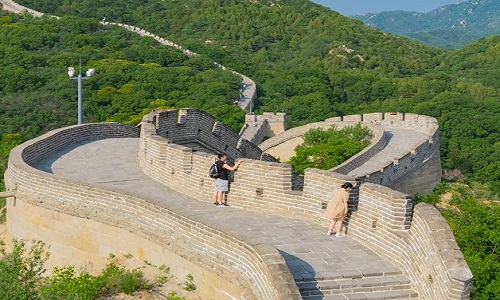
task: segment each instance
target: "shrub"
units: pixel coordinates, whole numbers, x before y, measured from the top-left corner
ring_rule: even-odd
[[[186,277],[186,281],[182,284],[182,288],[187,291],[192,291],[196,290],[196,286],[194,282],[194,277],[190,274],[189,273]]]
[[[148,284],[145,280],[142,272],[138,270],[128,271],[119,266],[115,263],[109,263],[106,268],[103,272],[101,276],[105,282],[105,287],[108,293],[118,293],[122,292],[127,294],[131,294],[135,291],[149,288]]]
[[[185,298],[178,296],[176,292],[170,292],[167,296],[166,300],[185,300],[183,299]]]
[[[330,169],[338,165],[359,152],[370,144],[370,130],[359,123],[354,126],[348,126],[339,130],[334,126],[326,130],[319,128],[315,128],[311,129],[304,134],[304,143],[295,148],[295,155],[288,162],[293,165],[295,171],[302,174],[308,168],[316,168],[324,170]]]
[[[63,268],[54,268],[53,275],[46,280],[45,284],[40,287],[39,292],[40,298],[43,300],[92,300],[97,298],[103,294],[103,290],[105,283],[102,277],[98,276],[98,277],[90,275],[83,271],[79,276],[76,276],[73,266]]]
[[[45,272],[44,265],[50,254],[45,250],[45,244],[40,241],[33,241],[29,251],[26,250],[26,241],[22,240],[13,240],[13,252],[7,253],[1,244],[0,253],[5,256],[0,259],[0,300],[25,300],[38,299],[37,295],[37,291],[42,279],[41,275]]]

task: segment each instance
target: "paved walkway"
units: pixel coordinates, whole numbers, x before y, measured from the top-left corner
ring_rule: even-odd
[[[383,150],[377,153],[364,164],[346,174],[351,176],[356,177],[375,172],[380,170],[394,161],[394,160],[402,157],[421,144],[429,138],[427,134],[415,130],[407,129],[385,127],[384,130],[389,137],[389,141]]]
[[[386,274],[400,274],[401,272],[390,263],[379,256],[350,237],[338,238],[326,235],[326,228],[305,222],[279,216],[246,211],[230,207],[214,207],[211,203],[209,195],[206,203],[190,198],[156,182],[143,173],[138,163],[137,156],[139,139],[132,138],[110,139],[86,142],[67,148],[40,161],[35,167],[41,170],[69,178],[103,186],[110,188],[117,187],[140,193],[151,201],[167,207],[171,205],[188,205],[193,211],[208,212],[217,220],[225,224],[233,224],[235,229],[258,236],[277,248],[283,256],[297,282],[301,281],[342,278],[353,278]]]

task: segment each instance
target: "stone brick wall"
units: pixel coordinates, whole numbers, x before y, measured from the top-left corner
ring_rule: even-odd
[[[140,131],[138,128],[117,123],[101,123],[97,124],[88,124],[84,127],[78,126],[74,126],[58,129],[41,136],[33,141],[22,153],[24,162],[28,164],[32,164],[36,162],[41,158],[58,150],[66,147],[70,145],[78,144],[80,142],[88,140],[96,140],[110,138],[139,137]]]
[[[472,275],[447,223],[435,207],[423,203],[416,205],[412,211],[413,203],[411,198],[407,195],[382,186],[369,183],[365,183],[361,187],[359,193],[358,210],[353,212],[349,221],[349,232],[368,247],[382,255],[398,263],[402,269],[406,272],[414,284],[421,299],[469,299]]]
[[[398,186],[402,188],[401,190],[407,193],[412,194],[418,193],[423,194],[430,193],[441,179],[441,170],[439,154],[439,135],[436,131],[428,140],[398,159],[394,159],[380,170],[375,172],[367,172],[364,174],[358,174],[358,178],[364,181],[378,184],[390,187],[394,187]],[[428,174],[432,176],[422,178],[416,176],[418,174]]]
[[[262,154],[262,150],[254,144],[245,140],[241,140],[238,134],[225,125],[216,121],[214,117],[207,113],[196,109],[182,109],[180,110],[166,110],[154,112],[146,116],[143,120],[143,124],[152,124],[154,127],[148,127],[148,134],[157,134],[175,144],[184,145],[195,142],[201,145],[201,148],[206,149],[210,153],[227,153],[230,158],[233,159],[244,157],[255,159],[260,159]]]
[[[260,144],[262,140],[266,137],[272,137],[280,134],[286,131],[286,113],[277,113],[265,112],[261,115],[256,115],[252,113],[245,116],[245,124],[240,132],[240,137],[243,137],[255,144]],[[255,127],[255,130],[252,130],[252,127]]]
[[[88,139],[137,135],[137,128],[114,124],[90,124],[56,130],[15,148],[11,154],[5,180],[8,191],[16,190],[16,200],[9,199],[9,209],[16,210],[16,201],[81,219],[91,220],[130,232],[192,262],[200,268],[220,273],[233,288],[249,299],[298,299],[297,288],[282,258],[274,248],[248,237],[232,234],[230,227],[215,231],[209,217],[191,216],[184,207],[171,208],[143,199],[139,196],[118,190],[111,191],[58,177],[32,168],[28,165],[60,148],[83,142]],[[412,280],[422,299],[468,299],[471,282],[471,274],[446,223],[434,207],[418,204],[412,212],[413,201],[409,196],[382,186],[333,172],[313,169],[306,170],[301,191],[294,190],[295,180],[290,165],[243,158],[243,165],[235,174],[227,200],[234,207],[282,215],[327,225],[328,221],[323,218],[323,211],[334,190],[347,180],[355,183],[356,188],[351,194],[349,209],[351,213],[346,225],[351,236],[360,240],[374,250],[398,262]],[[189,111],[174,112],[168,111],[145,116],[141,128],[139,159],[144,172],[161,183],[201,201],[211,201],[212,180],[206,175],[215,155],[176,144],[171,140],[186,141],[186,137],[204,137],[205,147],[216,147],[220,144],[238,145],[227,131],[205,120],[204,114],[190,115]],[[9,230],[20,235],[31,232],[21,217],[14,222],[8,219]],[[425,153],[436,145],[435,140],[424,143],[414,154]],[[392,115],[383,122],[401,122],[402,116]],[[232,253],[227,253],[217,245],[231,244]],[[207,291],[216,289],[210,280],[206,279]],[[426,119],[419,116],[410,116],[411,123]],[[432,132],[433,122],[419,128]],[[209,124],[210,131],[197,127],[200,123]],[[49,240],[52,233],[40,234]],[[64,254],[61,246],[55,253]],[[42,233],[43,224],[36,227]],[[348,117],[354,121],[362,117]],[[426,159],[422,156],[421,165]]]
[[[281,134],[267,140],[260,144],[259,147],[264,151],[282,160],[280,161],[287,161],[295,152],[294,150],[296,146],[303,143],[303,135],[311,129],[316,128],[329,129],[331,126],[335,126],[339,129],[357,124],[359,122],[341,121],[334,118],[320,122],[312,123],[302,126],[290,129]],[[362,151],[354,156],[349,160],[334,169],[337,172],[344,174],[364,163],[372,156],[383,148],[386,142],[383,130],[379,126],[375,126],[372,124],[363,124],[369,128],[373,136],[371,140],[371,144]]]
[[[333,125],[341,128],[361,122],[371,130],[374,136],[370,145],[362,151],[345,162],[330,171],[346,174],[362,165],[386,146],[387,140],[381,127],[410,129],[424,133],[428,136],[428,140],[410,151],[401,157],[388,160],[383,168],[377,171],[367,170],[356,175],[357,179],[366,182],[375,183],[394,188],[409,194],[423,194],[430,193],[441,179],[441,169],[439,148],[440,144],[437,120],[427,116],[412,114],[395,113],[374,113],[330,118],[323,122],[313,123],[288,130],[282,134],[267,140],[258,146],[263,150],[270,153],[277,157],[281,157],[280,152],[286,154],[292,152],[294,147],[302,142],[302,136],[312,128],[328,128]],[[293,142],[298,139],[298,142]]]
[[[346,181],[356,182],[356,188],[351,194],[349,209],[351,214],[346,224],[350,235],[365,242],[368,246],[398,262],[413,280],[420,295],[430,295],[428,299],[467,299],[471,282],[470,272],[454,240],[451,232],[437,210],[432,207],[426,209],[433,210],[433,214],[419,214],[422,204],[416,207],[416,215],[412,213],[413,203],[411,197],[383,186],[335,172],[312,169],[307,169],[303,180],[303,191],[294,190],[294,177],[290,165],[248,159],[244,159],[242,167],[235,174],[227,200],[230,205],[244,209],[282,215],[327,225],[328,221],[323,218],[323,210],[331,197],[333,191]],[[144,171],[157,180],[202,201],[206,201],[213,190],[206,173],[212,161],[210,156],[184,148],[180,151],[179,146],[149,134],[143,125],[142,144],[139,155]],[[392,163],[382,171],[370,174],[370,178],[384,179],[382,173],[398,174],[397,167],[406,166],[406,176],[388,178],[394,183],[403,178],[409,178],[413,172],[422,170],[421,166],[432,160],[428,157],[429,153],[436,153],[439,145],[436,124],[430,120],[418,128],[432,134],[432,138],[396,162]],[[376,115],[371,115],[366,119],[375,118],[377,122],[391,122],[405,127],[402,114],[391,114],[389,119],[379,121]],[[171,164],[166,160],[181,161],[186,164],[183,170],[166,171]],[[443,241],[435,237],[434,233],[440,233],[448,238],[446,247],[442,248]],[[424,260],[435,266],[435,271],[427,273]],[[351,122],[362,120],[362,116],[353,116],[346,118]],[[415,117],[410,116],[409,121],[414,122],[418,119],[429,120],[422,116]],[[169,153],[165,159],[160,153]],[[171,172],[175,172],[175,179],[170,176]],[[438,217],[442,219],[439,223],[435,222]]]
[[[33,162],[57,150],[56,146],[65,147],[72,145],[67,141],[71,136],[75,144],[90,139],[121,136],[119,132],[127,137],[136,134],[135,127],[111,124],[88,124],[54,131],[16,147],[11,153],[5,179],[7,189],[16,193],[16,199],[8,198],[8,218],[7,223],[11,237],[24,238],[36,237],[49,242],[53,239],[59,239],[51,249],[53,257],[67,257],[67,262],[74,264],[99,257],[105,260],[109,252],[121,250],[119,245],[100,245],[102,239],[93,241],[86,230],[85,219],[108,225],[99,230],[111,230],[107,234],[113,237],[112,230],[120,229],[140,237],[129,241],[136,248],[142,247],[141,241],[146,240],[187,261],[198,268],[188,270],[195,275],[204,270],[196,283],[206,291],[208,297],[214,297],[218,299],[300,299],[297,287],[284,261],[275,248],[255,238],[233,233],[230,228],[216,226],[208,214],[191,216],[188,209],[181,206],[169,207],[119,189],[110,190],[55,176],[30,167],[25,158]],[[193,173],[193,164],[207,163],[202,155],[195,158],[185,147],[168,143],[157,149],[164,166],[172,165],[172,158],[177,158],[176,165],[182,165],[167,176]],[[142,141],[150,151],[155,149],[155,143],[166,140],[156,135]],[[88,242],[64,234],[70,229],[86,233]],[[60,217],[73,220],[71,224],[56,224]],[[30,208],[35,214],[22,214],[23,208]],[[192,177],[199,180],[201,174]],[[41,213],[46,209],[53,213]],[[159,162],[155,155],[155,165]],[[215,295],[227,295],[224,298]],[[34,216],[38,221],[32,222]]]

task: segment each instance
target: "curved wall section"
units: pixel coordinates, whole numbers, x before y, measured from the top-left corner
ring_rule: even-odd
[[[345,181],[356,182],[356,188],[349,199],[349,210],[351,214],[347,223],[349,235],[360,240],[379,253],[397,262],[412,280],[420,295],[427,295],[421,299],[468,299],[471,282],[471,273],[445,221],[434,207],[416,206],[414,215],[412,198],[408,195],[377,184],[370,183],[350,176],[334,172],[307,168],[304,178],[304,186],[302,191],[293,191],[293,175],[291,165],[247,159],[244,159],[242,167],[236,172],[227,199],[231,206],[249,210],[281,215],[312,222],[321,223],[326,227],[328,222],[323,219],[323,211],[332,196],[332,192]],[[193,151],[188,148],[177,145],[156,135],[156,128],[150,123],[145,122],[142,127],[139,157],[144,171],[157,180],[200,201],[205,201],[212,189],[206,172],[213,161],[213,156]],[[420,124],[420,129],[432,134],[432,139],[428,140],[400,159],[400,167],[407,158],[409,165],[414,164],[415,168],[406,168],[406,179],[426,165],[429,152],[434,154],[438,147],[437,128],[430,118],[418,117],[429,122]],[[171,170],[170,166],[175,162],[181,162],[182,170]],[[389,168],[395,168],[399,165],[393,161]],[[394,172],[394,169],[383,169],[384,172]],[[386,119],[385,122],[403,122]],[[416,119],[410,118],[410,124]],[[405,123],[400,126],[411,126]]]
[[[122,125],[104,124],[91,124],[55,130],[12,149],[5,178],[7,189],[11,191],[15,190],[16,198],[8,198],[8,237],[41,239],[51,244],[52,257],[59,258],[63,264],[85,264],[90,260],[98,266],[104,264],[109,254],[129,251],[148,260],[169,265],[173,259],[175,268],[184,276],[189,272],[195,276],[196,283],[208,298],[223,299],[300,299],[297,287],[284,261],[275,248],[257,239],[240,234],[236,237],[229,228],[214,225],[210,214],[191,213],[188,208],[182,206],[166,207],[139,194],[117,188],[109,189],[59,177],[33,168],[25,159],[32,163],[56,151],[89,139],[136,135],[136,128]],[[115,238],[117,234],[125,234],[130,238],[125,241]],[[90,230],[99,230],[100,234],[93,234]],[[153,249],[149,253],[145,246]]]
[[[293,152],[294,147],[302,142],[302,136],[312,128],[328,128],[334,125],[341,128],[360,122],[371,129],[374,136],[370,145],[359,153],[330,171],[354,177],[359,181],[379,184],[390,187],[409,194],[426,194],[432,191],[441,178],[441,166],[439,149],[440,143],[437,120],[431,117],[414,114],[392,113],[372,113],[360,115],[351,115],[331,118],[321,122],[309,124],[288,130],[281,134],[265,141],[258,146],[264,151],[271,153],[276,157],[280,156],[279,152],[283,150],[286,154]],[[402,145],[389,145],[391,131],[396,129],[409,130],[417,132],[419,136],[427,136],[419,144],[412,148],[408,147],[407,151],[397,156],[391,155],[384,157],[374,157],[386,147],[398,147]],[[379,161],[375,169],[372,164],[365,164],[373,158]]]
[[[418,204],[413,208],[413,200],[407,195],[382,186],[369,183],[365,183],[360,187],[358,209],[352,213],[349,223],[349,233],[353,234],[363,243],[376,252],[398,263],[406,272],[418,290],[420,299],[469,299],[472,280],[472,274],[460,250],[446,221],[435,207],[427,204]]]
[[[138,138],[140,133],[139,129],[132,126],[128,126],[118,123],[95,123],[82,126],[75,125],[75,126],[58,129],[50,132],[28,142],[27,143],[25,148],[22,152],[22,158],[24,163],[31,165],[43,157],[70,145],[78,144],[80,142],[90,140],[96,140],[110,138],[128,138],[126,137]]]

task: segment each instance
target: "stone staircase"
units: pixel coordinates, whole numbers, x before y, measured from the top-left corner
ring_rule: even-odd
[[[371,276],[344,278],[332,278],[318,279],[296,282],[299,289],[304,300],[327,300],[350,299],[418,299],[418,294],[412,289],[410,280],[399,272],[395,272],[391,274],[375,274]]]

